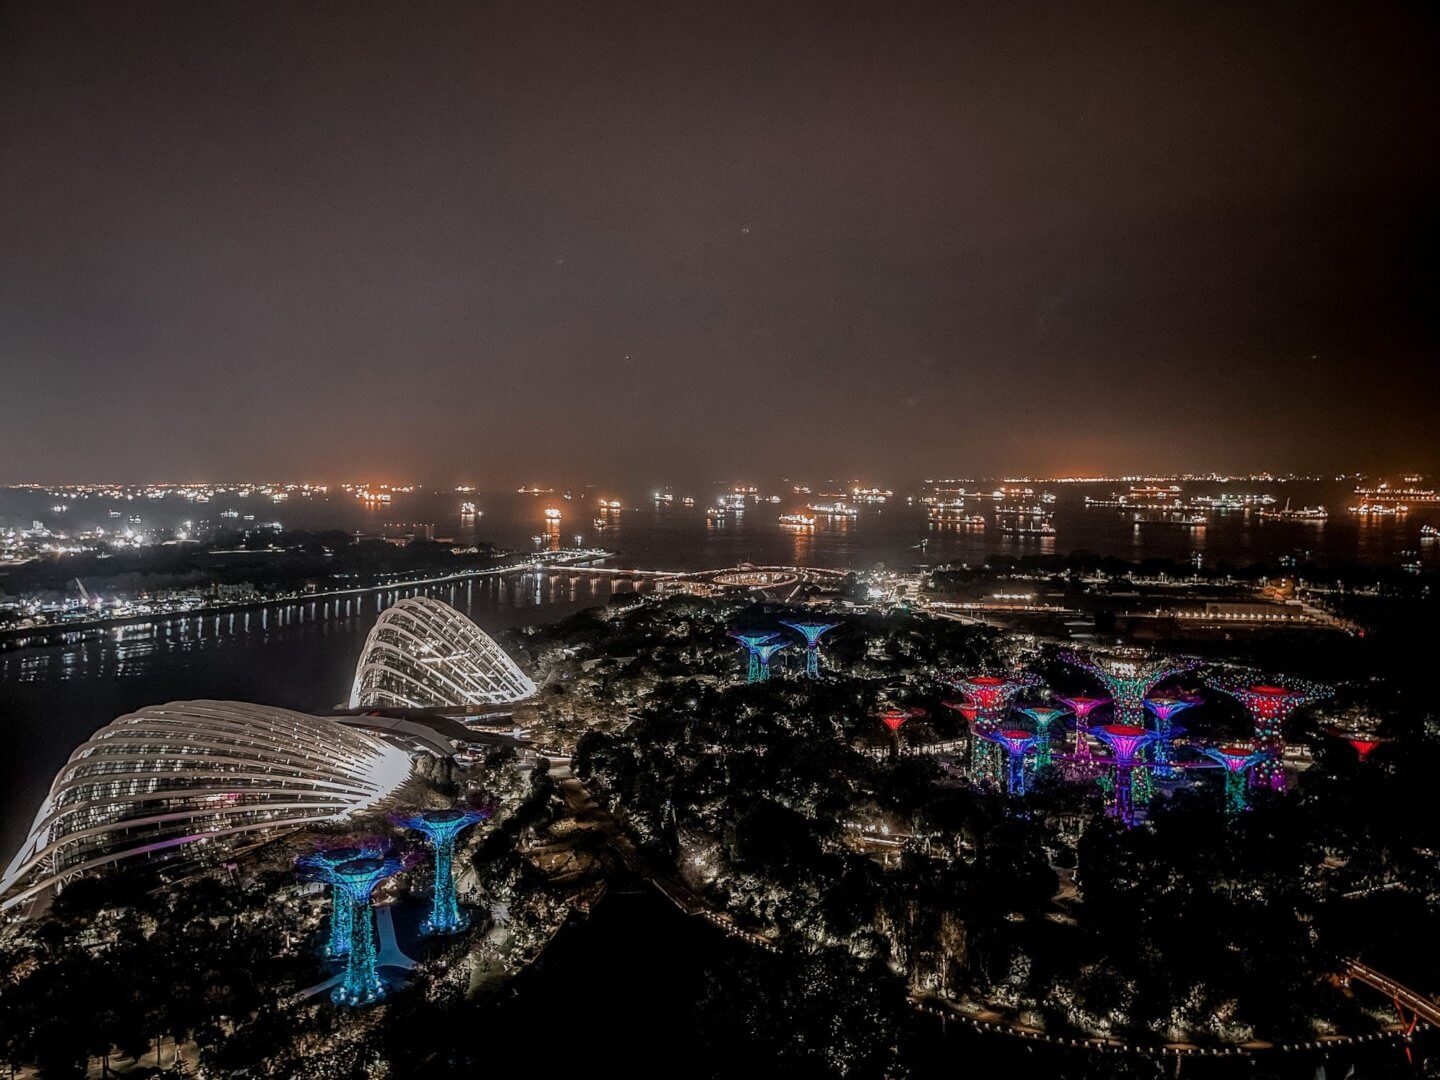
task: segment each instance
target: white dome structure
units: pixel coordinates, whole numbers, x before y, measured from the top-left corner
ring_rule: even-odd
[[[337,722],[284,709],[237,702],[197,700],[154,706],[117,718],[76,749],[56,777],[21,848],[0,878],[0,910],[10,908],[99,868],[193,858],[203,850],[229,852],[270,839],[276,831],[340,818],[374,805],[411,776],[411,758],[404,750]]]
[[[531,696],[537,687],[489,635],[456,609],[431,597],[403,599],[383,612],[367,638],[357,668],[349,700],[349,708],[454,708],[506,704]]]

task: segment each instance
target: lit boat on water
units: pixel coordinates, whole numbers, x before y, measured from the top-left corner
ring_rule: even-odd
[[[555,508],[546,508],[544,511],[544,518],[548,521],[558,522],[561,518],[561,511]]]
[[[781,514],[778,519],[780,524],[795,527],[813,527],[817,520],[814,516],[803,514],[793,513],[791,514]]]
[[[1421,526],[1420,533],[1421,538],[1429,540],[1440,539],[1440,529],[1433,525],[1426,524]]]
[[[1360,516],[1369,517],[1395,517],[1408,514],[1409,506],[1405,504],[1363,503],[1349,507],[1350,512]]]
[[[475,503],[467,501],[460,504],[460,511],[462,515],[475,515],[478,511]]]
[[[1328,512],[1324,506],[1292,508],[1288,499],[1285,505],[1279,508],[1263,508],[1257,511],[1257,516],[1262,519],[1322,522],[1328,519]]]
[[[1043,537],[1056,535],[1056,528],[1048,522],[1029,522],[1017,521],[1013,522],[1001,520],[997,523],[999,532],[1006,535],[1035,536]]]
[[[1205,528],[1209,521],[1203,513],[1188,514],[1146,513],[1137,513],[1133,515],[1133,520],[1136,525],[1182,527],[1180,528]]]
[[[848,517],[853,518],[858,516],[858,510],[839,501],[831,503],[808,503],[805,510],[814,514],[832,517]]]

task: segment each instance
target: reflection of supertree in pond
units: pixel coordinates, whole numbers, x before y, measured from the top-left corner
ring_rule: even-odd
[[[819,672],[818,660],[819,656],[818,644],[821,636],[840,624],[832,622],[790,622],[786,621],[781,623],[798,633],[804,638],[806,649],[805,676],[817,679]]]
[[[1123,724],[1109,724],[1093,729],[1093,734],[1112,749],[1114,770],[1113,788],[1109,813],[1118,818],[1127,826],[1134,825],[1134,808],[1132,798],[1132,773],[1135,768],[1145,766],[1138,758],[1142,749],[1156,738],[1155,734],[1142,727]]]
[[[469,926],[469,918],[459,909],[453,873],[453,857],[458,834],[474,823],[488,819],[493,813],[488,809],[449,808],[416,812],[398,812],[390,817],[397,826],[418,831],[425,835],[434,852],[434,884],[430,916],[422,923],[422,932],[429,934],[447,934],[459,932]]]
[[[768,676],[768,655],[767,653],[764,674],[762,674],[762,664],[759,650],[778,635],[773,632],[732,632],[728,635],[738,641],[748,652],[747,682],[752,683],[761,681]]]
[[[1088,673],[1103,685],[1113,700],[1116,722],[1141,727],[1145,722],[1145,699],[1151,689],[1168,679],[1195,667],[1193,660],[1173,663],[1166,658],[1153,656],[1144,650],[1126,648],[1084,656],[1069,651],[1061,653],[1061,660]]]
[[[1247,748],[1230,746],[1221,748],[1217,747],[1204,748],[1202,752],[1220,764],[1225,770],[1224,790],[1226,812],[1232,814],[1237,814],[1247,809],[1245,773],[1268,757],[1265,753],[1254,752]]]
[[[1022,706],[1018,711],[1027,716],[1034,722],[1037,739],[1034,758],[1034,767],[1037,772],[1049,768],[1053,761],[1053,747],[1052,731],[1067,713],[1066,709],[1045,705]]]
[[[1091,759],[1093,755],[1086,736],[1090,728],[1089,719],[1092,714],[1101,707],[1109,703],[1108,699],[1091,697],[1082,695],[1057,696],[1056,700],[1070,709],[1075,715],[1075,741],[1073,757],[1080,760]]]
[[[1024,764],[1024,757],[1039,741],[1038,734],[1021,729],[1005,729],[1003,730],[988,730],[981,733],[982,738],[991,741],[1004,749],[1008,755],[1006,774],[1006,792],[1011,795],[1023,795],[1026,790],[1026,774]]]
[[[1237,699],[1251,715],[1254,725],[1251,749],[1266,756],[1250,774],[1251,786],[1264,786],[1276,791],[1285,791],[1285,775],[1282,763],[1285,747],[1283,725],[1296,709],[1330,695],[1330,689],[1319,684],[1289,678],[1273,680],[1267,683],[1255,683],[1219,676],[1207,680],[1208,685]]]
[[[363,858],[340,864],[333,871],[335,885],[352,904],[351,939],[345,972],[341,982],[332,993],[332,1000],[338,1004],[357,1005],[374,1002],[384,997],[385,989],[378,972],[375,921],[370,898],[380,882],[406,868],[406,860],[396,853],[379,857]]]
[[[1154,697],[1145,699],[1145,706],[1155,717],[1154,730],[1159,737],[1150,749],[1151,759],[1155,765],[1155,773],[1162,778],[1171,778],[1177,774],[1173,766],[1173,738],[1184,731],[1173,723],[1174,716],[1195,704],[1195,700],[1189,698],[1167,697]]]
[[[322,882],[330,886],[331,908],[330,926],[326,944],[321,948],[324,955],[331,958],[341,958],[349,953],[353,907],[344,893],[336,884],[334,871],[337,866],[360,859],[380,857],[388,850],[388,843],[380,840],[361,840],[350,846],[324,848],[299,857],[296,861],[297,870],[303,879]]]

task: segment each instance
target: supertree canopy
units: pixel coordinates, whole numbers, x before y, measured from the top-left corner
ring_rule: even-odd
[[[449,934],[461,931],[469,925],[469,918],[459,909],[453,873],[453,855],[459,833],[474,823],[488,819],[494,813],[490,809],[451,808],[414,812],[397,812],[390,817],[397,826],[418,831],[425,835],[434,852],[434,885],[430,915],[422,924],[422,932],[429,934]]]
[[[1086,656],[1069,651],[1061,653],[1061,660],[1088,673],[1103,685],[1113,700],[1118,723],[1140,726],[1144,723],[1145,699],[1151,689],[1163,682],[1196,666],[1194,661],[1171,662],[1168,658],[1153,656],[1143,649],[1123,648]]]
[[[1379,734],[1380,720],[1362,707],[1353,707],[1327,719],[1334,720],[1323,729],[1329,734],[1348,742],[1357,753],[1359,760],[1362,764],[1377,747],[1392,740]]]
[[[1134,809],[1132,799],[1132,772],[1137,767],[1145,767],[1140,758],[1141,750],[1158,737],[1154,733],[1141,726],[1114,723],[1093,729],[1093,734],[1112,749],[1114,772],[1110,813],[1127,826],[1134,824]]]
[[[297,858],[296,863],[297,871],[303,879],[322,882],[330,886],[331,906],[330,929],[322,951],[327,957],[339,959],[349,952],[353,907],[336,883],[334,869],[339,865],[359,859],[379,857],[387,851],[388,843],[378,839],[361,839],[351,845],[323,848]]]
[[[1154,730],[1159,737],[1150,749],[1157,775],[1168,779],[1177,774],[1173,766],[1173,740],[1176,735],[1183,733],[1184,729],[1176,726],[1172,720],[1177,714],[1197,703],[1194,699],[1175,697],[1153,697],[1145,699],[1145,706],[1155,717]]]
[[[1022,706],[1018,711],[1034,720],[1037,739],[1034,763],[1036,770],[1042,770],[1049,767],[1053,762],[1052,739],[1052,731],[1067,713],[1067,709],[1046,705]]]
[[[772,657],[780,651],[789,647],[788,643],[781,642],[761,644],[755,651],[755,655],[758,659],[759,665],[759,672],[758,681],[764,681],[770,678],[771,673],[770,662]]]
[[[819,639],[827,632],[841,624],[834,622],[817,622],[813,621],[801,622],[782,621],[782,624],[799,633],[805,641],[806,655],[805,676],[817,679],[819,672]]]
[[[1321,684],[1291,678],[1275,679],[1262,683],[1253,683],[1246,679],[1221,675],[1206,679],[1207,685],[1238,700],[1251,715],[1254,725],[1252,749],[1267,756],[1250,773],[1251,786],[1265,786],[1277,791],[1285,791],[1285,775],[1282,763],[1285,746],[1283,727],[1286,720],[1300,707],[1329,696],[1332,691]]]
[[[763,675],[759,649],[779,635],[773,632],[731,632],[727,635],[738,641],[748,652],[747,682],[753,683],[761,681],[768,676],[768,654],[766,658],[766,669]]]
[[[1250,769],[1266,759],[1267,754],[1253,751],[1244,747],[1204,747],[1202,753],[1219,763],[1225,770],[1225,806],[1227,813],[1237,814],[1247,809],[1245,775]]]
[[[1036,733],[1021,729],[993,729],[981,732],[981,737],[1003,748],[1008,754],[1006,777],[1006,789],[1008,794],[1015,795],[1025,794],[1026,789],[1026,775],[1024,767],[1024,757],[1039,741],[1039,737]]]
[[[1101,707],[1109,703],[1109,699],[1080,695],[1072,696],[1057,696],[1056,700],[1070,709],[1075,714],[1075,744],[1073,756],[1078,759],[1087,759],[1093,757],[1088,741],[1085,736],[1090,727],[1089,720],[1090,716]]]
[[[1037,677],[1025,672],[1012,672],[1003,674],[983,673],[946,679],[964,696],[967,704],[977,710],[972,725],[972,775],[975,781],[999,784],[1004,773],[998,746],[994,741],[983,738],[984,732],[995,729],[1000,725],[1011,702],[1020,691],[1041,682]]]
[[[379,883],[406,868],[408,860],[400,854],[393,852],[382,856],[363,858],[339,864],[333,870],[333,879],[337,888],[352,904],[351,937],[346,968],[342,980],[332,993],[332,1000],[342,1005],[360,1005],[380,1000],[386,991],[378,972],[376,932],[371,897]]]

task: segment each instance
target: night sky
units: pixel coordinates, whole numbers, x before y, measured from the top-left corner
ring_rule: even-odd
[[[1435,311],[1437,27],[1422,3],[987,2],[432,2],[0,2],[0,480],[330,478],[645,483],[780,473],[899,480],[942,474],[1193,469],[1440,469]]]

